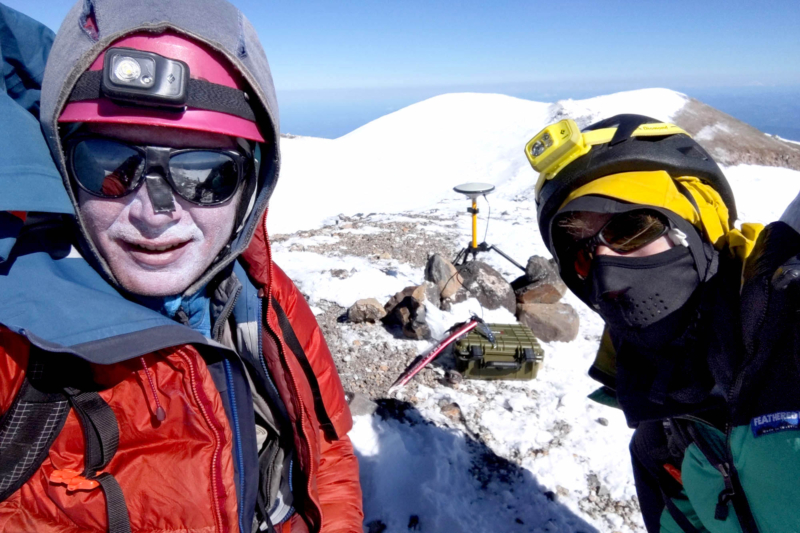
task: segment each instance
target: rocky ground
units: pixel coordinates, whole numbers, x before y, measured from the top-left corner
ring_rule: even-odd
[[[499,405],[510,413],[514,408],[504,396],[509,388],[522,395],[534,407],[539,400],[539,393],[531,388],[514,383],[495,382],[498,386],[479,381],[450,383],[444,373],[455,365],[452,356],[445,355],[422,371],[402,392],[390,399],[388,390],[398,376],[420,353],[420,341],[406,339],[398,328],[388,328],[379,322],[354,324],[343,320],[348,309],[331,301],[314,300],[317,317],[332,352],[344,386],[350,397],[358,397],[351,405],[355,415],[369,414],[378,409],[382,416],[394,416],[403,421],[405,409],[397,409],[395,403],[399,401],[416,409],[431,408],[443,415],[434,422],[424,421],[464,433],[483,450],[475,459],[472,472],[476,479],[488,480],[514,472],[530,461],[545,460],[553,451],[563,447],[565,439],[574,429],[566,420],[555,420],[548,429],[553,439],[522,452],[517,449],[505,450],[487,422],[491,417],[491,408]],[[332,256],[358,256],[388,273],[400,265],[408,265],[422,271],[430,254],[437,253],[453,258],[462,244],[452,216],[435,211],[387,217],[376,214],[337,217],[336,224],[288,235],[277,235],[272,238],[275,249],[287,252],[311,252]],[[613,517],[605,522],[609,531],[643,531],[636,498],[615,498],[590,469],[585,479],[585,490],[579,495],[558,484],[544,494],[554,501],[564,498],[577,499],[579,509],[588,516],[603,522],[603,517]],[[329,275],[342,280],[354,273],[346,269],[331,269]],[[380,521],[367,525],[370,531],[382,531]],[[609,425],[606,419],[598,417],[597,426]],[[438,399],[432,400],[430,392],[434,388]]]
[[[674,123],[686,130],[709,152],[716,162],[725,165],[739,165],[743,164],[779,167],[800,170],[800,145],[788,142],[764,133],[757,129],[731,116],[695,99],[691,98],[674,119]]]
[[[457,252],[457,247],[453,220],[432,212],[419,214],[405,220],[384,220],[375,214],[348,217],[340,215],[336,224],[314,230],[302,231],[292,235],[279,235],[272,237],[273,244],[282,245],[290,251],[309,251],[329,255],[354,255],[376,262],[385,271],[391,271],[393,262],[401,263],[420,268],[424,267],[429,254],[437,253],[453,258]],[[322,301],[315,304],[322,312],[317,318],[336,362],[345,390],[362,394],[374,400],[386,397],[389,388],[398,376],[418,356],[418,342],[406,339],[398,328],[387,328],[380,324],[365,323],[355,324],[340,321],[347,309],[329,301]],[[418,383],[433,387],[441,378],[441,360],[436,365],[426,368],[408,388],[412,398]],[[346,279],[352,273],[343,269],[333,269],[330,275]],[[318,237],[333,237],[335,241],[317,240]]]

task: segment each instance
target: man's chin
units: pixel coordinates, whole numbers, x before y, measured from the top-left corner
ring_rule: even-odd
[[[151,282],[147,280],[142,280],[137,278],[132,280],[128,279],[119,281],[124,289],[133,294],[141,296],[154,297],[162,297],[171,296],[183,293],[189,287],[190,283],[177,280],[172,282],[161,280],[157,282]]]
[[[120,274],[114,273],[121,286],[127,291],[137,295],[152,297],[170,296],[183,293],[194,281],[198,279],[204,270],[188,269],[162,269],[158,270],[133,267]]]

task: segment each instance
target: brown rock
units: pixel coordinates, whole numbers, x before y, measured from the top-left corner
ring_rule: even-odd
[[[459,272],[464,280],[463,285],[470,295],[478,299],[482,306],[488,309],[497,309],[504,307],[513,313],[515,309],[516,303],[514,292],[510,284],[503,278],[501,274],[488,265],[479,261],[471,261],[459,267]]]
[[[579,318],[577,312],[569,304],[559,303],[548,304],[534,303],[518,305],[517,314],[518,320],[529,327],[538,338],[547,342],[557,341],[568,342],[575,339],[579,331]]]
[[[428,260],[425,271],[425,279],[436,284],[441,293],[441,298],[448,298],[456,293],[461,286],[463,281],[460,275],[454,266],[449,261],[439,254],[434,254]]]
[[[567,291],[567,287],[561,279],[555,265],[552,261],[540,256],[531,256],[526,267],[526,274],[511,282],[518,303],[557,303]]]
[[[411,295],[413,298],[420,302],[426,301],[426,300],[438,305],[441,298],[441,294],[437,285],[429,281],[425,281],[422,285],[417,286],[413,291]]]
[[[446,416],[451,419],[456,421],[460,419],[462,413],[460,407],[457,403],[453,402],[448,404],[441,407],[441,412]]]
[[[385,311],[390,314],[395,307],[407,297],[412,296],[418,287],[413,286],[407,287],[390,298],[384,306]]]
[[[384,306],[387,314],[383,319],[384,324],[400,326],[405,337],[417,339],[430,339],[431,333],[426,321],[426,316],[424,304],[426,287],[422,286],[408,287],[391,298]]]
[[[350,321],[355,323],[370,322],[375,322],[386,316],[386,311],[379,301],[374,298],[357,300],[348,310],[347,316]]]
[[[518,302],[523,304],[532,303],[552,304],[559,301],[567,291],[566,285],[560,279],[551,281],[540,281],[528,286],[527,290],[515,294]]]

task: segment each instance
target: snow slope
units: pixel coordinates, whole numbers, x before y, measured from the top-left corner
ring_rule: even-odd
[[[451,197],[453,185],[473,181],[488,182],[502,188],[502,194],[510,196],[529,186],[533,174],[523,153],[524,144],[546,125],[565,116],[576,117],[581,125],[623,112],[646,114],[662,120],[670,120],[687,101],[684,95],[662,88],[621,93],[578,101],[567,100],[554,104],[534,102],[497,94],[445,94],[413,105],[380,118],[344,136],[334,140],[304,137],[282,139],[283,169],[271,203],[270,228],[273,233],[286,233],[317,226],[332,215],[377,212],[397,212],[434,206],[439,200]]]
[[[399,396],[413,405],[409,412],[357,417],[351,434],[360,462],[367,528],[371,533],[421,530],[427,533],[517,531],[535,532],[644,531],[633,502],[635,493],[627,450],[630,434],[621,412],[591,403],[585,397],[597,386],[585,373],[593,359],[603,325],[599,318],[570,294],[564,299],[579,311],[582,331],[575,342],[545,344],[545,365],[534,382],[465,382],[460,388],[419,386],[413,394]],[[453,186],[470,180],[494,183],[498,191],[489,197],[492,215],[487,240],[521,261],[534,254],[548,255],[539,236],[532,190],[536,178],[521,150],[529,138],[550,122],[569,116],[582,125],[623,112],[640,113],[668,121],[685,105],[686,96],[659,88],[552,104],[532,102],[501,95],[471,94],[443,95],[392,113],[336,140],[308,138],[283,139],[284,167],[271,207],[269,226],[272,233],[291,233],[332,223],[338,214],[382,213],[370,220],[422,225],[425,231],[444,233],[458,243],[467,241],[470,229],[465,200],[451,191]],[[337,236],[305,238],[300,234],[275,245],[275,258],[316,307],[332,301],[345,308],[361,297],[384,298],[423,279],[422,269],[396,260],[374,261],[342,249],[326,253],[313,252],[314,245],[337,245]],[[740,220],[768,223],[778,218],[800,189],[800,172],[779,168],[746,165],[724,168],[737,198]],[[472,299],[445,312],[429,307],[429,321],[435,336],[474,311],[497,323],[515,320],[507,311],[484,311]],[[400,343],[379,327],[366,334],[342,325],[348,340],[370,335],[387,346]],[[493,253],[482,258],[510,279],[519,272]],[[457,417],[447,415],[443,406],[458,404]],[[489,209],[481,199],[481,233]],[[343,280],[330,274],[337,269],[350,272]],[[420,340],[416,350],[423,353],[431,344]],[[361,233],[386,231],[376,226]]]

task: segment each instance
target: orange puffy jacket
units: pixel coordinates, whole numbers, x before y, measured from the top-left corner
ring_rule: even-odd
[[[99,394],[114,413],[119,427],[119,444],[110,462],[101,470],[112,475],[122,488],[132,532],[176,532],[230,533],[240,531],[232,447],[236,446],[221,395],[198,348],[186,343],[145,354],[143,362],[137,358],[108,365],[91,364],[92,382],[99,384]],[[292,474],[295,515],[276,529],[280,532],[361,532],[363,517],[357,460],[347,434],[353,423],[334,363],[311,310],[291,280],[272,261],[264,220],[242,258],[251,282],[259,289],[264,311],[262,356],[290,419],[299,472]],[[96,487],[72,485],[63,473],[83,471],[85,452],[84,435],[79,418],[72,409],[40,465],[25,483],[0,504],[0,532],[64,532],[107,531],[109,527],[104,493]],[[8,413],[25,380],[29,356],[36,349],[25,335],[0,325],[0,413]],[[151,379],[167,417],[161,422],[155,421]],[[288,340],[276,304],[283,310],[296,338]],[[305,354],[306,362],[295,354],[297,342]],[[16,423],[3,416],[0,426]],[[312,385],[308,374],[312,371],[317,383]]]

